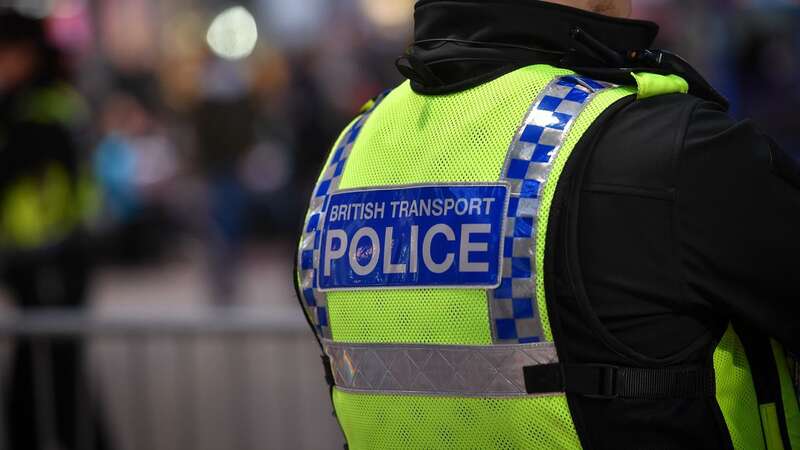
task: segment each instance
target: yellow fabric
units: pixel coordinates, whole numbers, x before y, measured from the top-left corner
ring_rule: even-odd
[[[509,144],[531,104],[546,85],[555,77],[570,72],[548,66],[531,66],[516,71],[473,89],[444,96],[425,96],[414,93],[407,82],[395,89],[372,114],[360,134],[346,167],[340,187],[344,189],[421,183],[496,182],[500,179]],[[331,328],[334,340],[358,343],[381,342],[423,344],[491,345],[492,341],[486,290],[456,290],[429,289],[425,290],[385,290],[350,292],[332,292],[328,294]]]
[[[369,111],[375,104],[375,101],[376,100],[372,99],[368,101],[360,108],[359,114],[363,114]]]
[[[687,81],[681,77],[676,75],[661,75],[657,74],[640,72],[641,73],[630,73],[636,81],[638,88],[638,98],[643,99],[666,94],[675,93],[688,93],[689,85]]]
[[[778,371],[781,387],[782,400],[790,442],[793,449],[800,449],[800,407],[798,404],[798,400],[790,374],[786,355],[782,346],[772,339],[771,344]]]
[[[714,354],[714,362],[716,385],[716,396],[730,433],[735,450],[761,450],[765,448],[759,407],[753,381],[749,363],[742,345],[732,326],[728,327]]]
[[[77,185],[77,198],[76,219],[80,221],[88,221],[95,218],[99,215],[102,205],[102,196],[94,178],[88,168],[84,168],[79,177]]]
[[[766,441],[767,450],[784,450],[780,429],[779,420],[775,403],[770,403],[768,404],[760,405],[760,413],[762,422],[762,426]]]
[[[465,343],[471,345],[490,345],[492,341],[485,292],[476,290],[465,291],[440,289],[417,290],[413,297],[407,291],[398,295],[393,291],[360,291],[328,293],[330,321],[334,340],[351,343],[376,343],[385,344],[408,343],[432,345]],[[453,297],[458,297],[459,301],[453,301]]]
[[[17,248],[29,249],[38,247],[60,239],[73,229],[76,222],[73,207],[72,187],[65,169],[57,164],[50,164],[41,177],[23,177],[14,183],[3,193],[0,218],[3,244]]]
[[[86,121],[89,115],[89,107],[81,95],[67,84],[59,84],[54,86],[37,90],[24,102],[24,108],[19,112],[22,120],[40,123],[56,123],[68,126],[75,125]]]
[[[511,399],[490,399],[379,395],[348,393],[335,389],[333,396],[334,404],[351,450],[435,449],[512,450],[535,450],[580,449],[581,445],[574,430],[568,405],[565,396]]]

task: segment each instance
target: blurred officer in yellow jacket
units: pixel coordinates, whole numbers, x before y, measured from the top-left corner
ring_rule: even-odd
[[[82,228],[83,219],[88,207],[89,183],[83,173],[77,133],[86,116],[86,109],[81,98],[67,83],[58,52],[48,42],[42,21],[24,17],[8,10],[0,9],[0,266],[4,282],[15,302],[21,309],[80,307],[85,303],[90,266]],[[76,416],[80,415],[78,392],[85,389],[78,377],[81,371],[81,348],[77,342],[53,341],[39,354],[27,338],[17,341],[6,398],[6,413],[10,445],[13,450],[42,448],[53,445],[66,449],[76,448]],[[44,387],[53,397],[45,402],[36,394],[35,387]],[[54,418],[52,426],[46,426],[38,420],[45,414]]]

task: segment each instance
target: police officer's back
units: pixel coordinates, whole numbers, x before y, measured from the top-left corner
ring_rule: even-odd
[[[424,0],[417,3],[415,42],[397,66],[410,81],[379,97],[346,129],[332,150],[312,198],[298,254],[298,291],[322,345],[337,416],[352,448],[800,448],[800,414],[784,351],[800,351],[795,255],[800,251],[800,168],[749,122],[737,123],[726,114],[727,102],[687,64],[669,53],[648,50],[658,30],[653,23],[621,19],[531,0],[454,1]],[[627,2],[587,2],[621,12]]]

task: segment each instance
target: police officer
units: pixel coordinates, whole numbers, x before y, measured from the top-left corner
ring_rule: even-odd
[[[336,142],[314,191],[299,248],[296,279],[302,303],[320,342],[337,417],[351,449],[426,448],[533,449],[613,448],[618,449],[687,448],[800,449],[800,413],[787,366],[787,351],[800,351],[797,254],[800,250],[800,167],[750,122],[736,122],[726,114],[727,102],[690,65],[669,52],[649,49],[658,31],[656,24],[629,19],[630,1],[438,0],[422,0],[416,3],[415,41],[397,65],[408,81],[372,101]]]
[[[15,303],[23,309],[79,307],[85,305],[89,273],[89,262],[81,225],[91,191],[88,180],[84,178],[76,133],[85,116],[82,99],[65,81],[63,66],[57,52],[48,42],[42,21],[25,17],[0,7],[0,265],[3,282],[10,292]],[[10,449],[54,448],[74,449],[78,446],[77,425],[94,419],[86,417],[85,386],[81,377],[81,348],[76,342],[59,340],[39,345],[37,353],[31,339],[19,339],[16,344],[5,396],[5,415]],[[103,448],[103,435],[92,439],[97,448]],[[51,392],[53,397],[44,397],[36,393]],[[52,416],[52,423],[41,419]]]

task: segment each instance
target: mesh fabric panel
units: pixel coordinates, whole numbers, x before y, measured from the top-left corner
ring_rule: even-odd
[[[396,185],[468,182],[495,182],[499,180],[513,136],[538,93],[555,77],[570,72],[546,66],[530,66],[469,90],[444,96],[425,96],[414,94],[408,82],[394,90],[381,104],[366,123],[348,161],[340,188],[345,189]],[[492,345],[486,290],[388,290],[332,292],[328,295],[333,340],[353,343],[386,343],[484,345]]]
[[[334,340],[352,343],[379,343],[386,344],[403,343],[426,344],[451,344],[466,343],[470,345],[490,345],[492,341],[485,290],[460,290],[428,289],[409,291],[358,291],[329,293],[330,316]]]
[[[551,342],[553,341],[547,310],[544,279],[538,274],[544,274],[544,267],[547,238],[547,226],[540,226],[548,223],[550,210],[558,183],[553,181],[558,181],[572,152],[586,131],[602,112],[615,102],[626,96],[636,94],[635,88],[621,87],[600,92],[587,106],[576,120],[555,160],[552,173],[540,192],[539,226],[537,228],[536,268],[536,296],[538,308],[541,313],[542,328],[546,339]]]
[[[464,449],[497,450],[577,449],[581,447],[573,426],[566,398],[561,396],[515,399],[452,398],[355,394],[335,390],[333,396],[336,409],[346,435],[349,447],[354,450],[381,449]]]
[[[764,449],[764,442],[759,408],[748,360],[743,347],[733,328],[729,327],[719,344],[714,354],[714,363],[716,382],[716,396],[731,435],[732,441],[735,449],[750,450]]]

